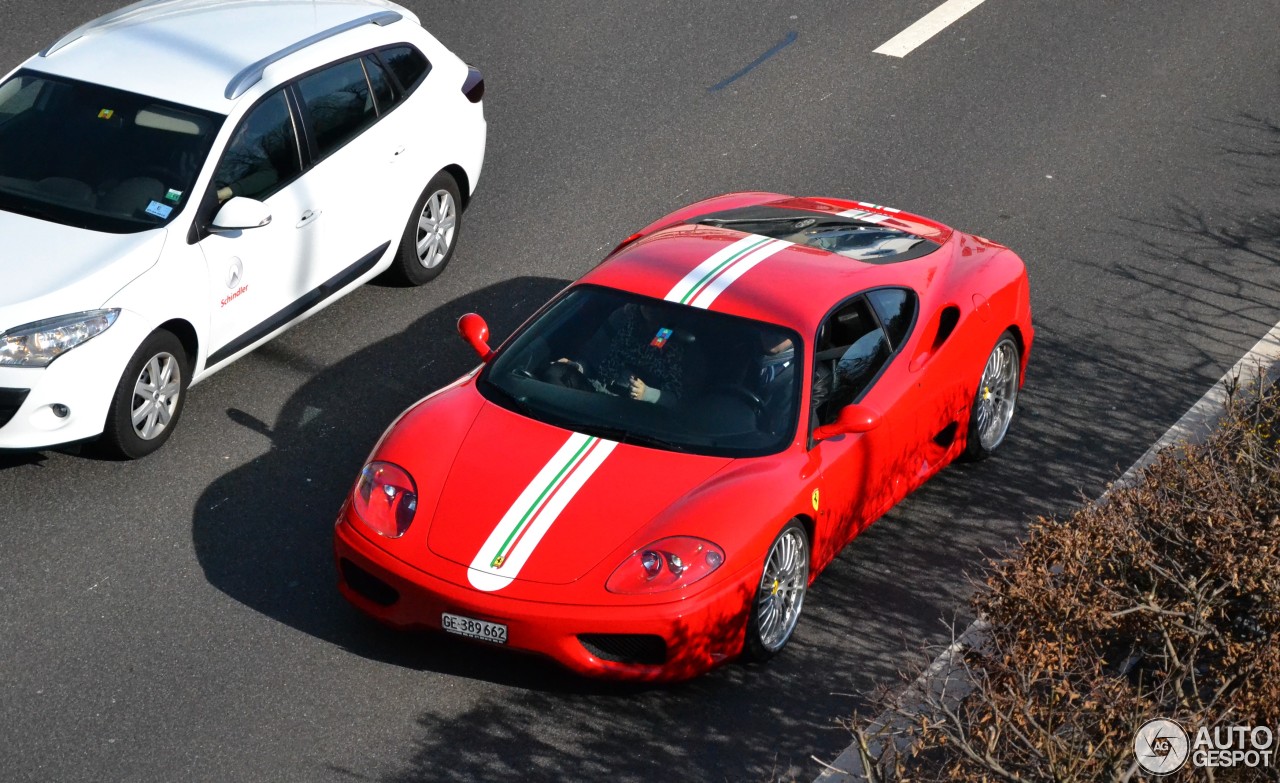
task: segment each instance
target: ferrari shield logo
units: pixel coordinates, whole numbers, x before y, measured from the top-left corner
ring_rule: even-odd
[[[812,506],[815,512],[819,510],[820,500],[820,489],[815,488],[812,494],[811,499]]]

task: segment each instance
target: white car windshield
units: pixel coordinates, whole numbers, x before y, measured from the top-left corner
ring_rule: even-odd
[[[190,191],[224,117],[111,88],[24,71],[0,85],[0,209],[59,223],[114,233],[137,232],[169,223],[194,196]]]
[[[595,286],[583,285],[571,289],[505,347],[480,376],[479,389],[492,403],[554,425],[623,442],[657,448],[720,456],[756,456],[782,451],[795,435],[801,384],[800,336],[793,329]]]

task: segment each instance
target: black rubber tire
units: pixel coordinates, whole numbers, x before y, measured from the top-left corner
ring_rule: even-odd
[[[432,178],[417,201],[407,223],[388,274],[395,282],[410,286],[420,286],[438,277],[444,270],[453,256],[462,233],[463,224],[460,193],[457,183],[449,173],[441,171]],[[441,191],[445,191],[453,198],[455,226],[451,242],[442,260],[429,269],[420,262],[417,251],[418,231],[418,222],[429,198]]]
[[[190,376],[190,361],[180,340],[173,333],[158,329],[145,339],[128,363],[120,378],[108,412],[103,432],[96,444],[98,452],[110,458],[125,460],[139,459],[152,453],[164,445],[178,425],[184,408]],[[180,372],[178,397],[169,423],[153,439],[144,439],[135,432],[131,419],[134,388],[146,364],[153,358],[166,352],[176,358]]]
[[[751,599],[743,653],[743,659],[748,662],[762,663],[772,658],[782,651],[791,639],[803,609],[803,603],[807,590],[811,558],[810,540],[805,526],[797,519],[792,519],[778,532],[766,553],[764,566],[762,570],[761,581]],[[765,587],[763,583],[764,569],[768,568],[770,557],[785,535],[799,535],[803,560],[803,576],[800,587],[799,605],[796,609],[796,615],[781,641],[769,646],[762,640],[761,617],[761,597]]]
[[[996,452],[1007,437],[1007,430],[995,444],[989,448],[982,446],[978,431],[978,403],[984,391],[981,373],[985,371],[986,361],[984,361],[983,368],[980,372],[978,383],[973,399],[968,426],[965,451],[962,455],[965,461],[975,462],[986,459]],[[1016,403],[1017,393],[1020,387],[1021,353],[1017,340],[1011,331],[1005,331],[996,342],[988,356],[994,353],[1003,344],[1008,344],[1014,352],[1015,382],[1014,411],[1011,415],[1009,427],[1012,425],[1012,418],[1016,413]]]

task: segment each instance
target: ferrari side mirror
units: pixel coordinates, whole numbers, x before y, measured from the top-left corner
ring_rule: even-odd
[[[814,430],[813,436],[815,440],[823,440],[844,434],[869,432],[879,426],[882,416],[876,411],[863,405],[853,404],[841,409],[835,421],[830,424],[821,426]]]
[[[490,334],[488,325],[482,317],[475,313],[469,313],[460,317],[457,323],[458,332],[463,338],[482,359],[487,364],[495,354],[488,344]]]

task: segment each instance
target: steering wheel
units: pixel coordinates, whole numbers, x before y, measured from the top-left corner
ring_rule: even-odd
[[[756,394],[740,384],[723,384],[713,388],[712,393],[724,393],[748,404],[757,415],[763,411],[764,404],[761,398]]]

